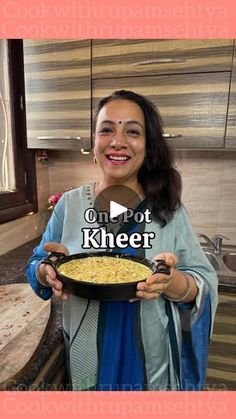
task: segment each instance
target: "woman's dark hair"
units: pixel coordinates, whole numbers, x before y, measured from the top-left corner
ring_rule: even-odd
[[[182,184],[179,172],[173,167],[174,163],[174,158],[173,153],[163,136],[163,131],[161,118],[157,109],[151,101],[143,96],[127,90],[119,90],[104,98],[99,102],[95,111],[93,123],[93,132],[95,132],[98,114],[102,107],[109,102],[116,100],[128,100],[136,103],[143,111],[145,122],[146,146],[146,154],[143,164],[138,173],[138,180],[144,190],[147,202],[152,213],[153,219],[157,221],[162,226],[166,225],[172,218],[175,211],[181,206],[181,194]]]

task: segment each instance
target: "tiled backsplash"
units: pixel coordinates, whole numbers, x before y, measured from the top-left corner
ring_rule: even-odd
[[[193,226],[195,231],[211,235],[218,233],[229,237],[232,242],[236,244],[236,152],[212,152],[206,151],[184,152],[182,151],[177,153],[177,166],[182,176],[183,182],[183,201],[187,208],[190,214]]]
[[[183,185],[183,192],[182,199],[190,215],[194,230],[211,236],[217,233],[228,236],[232,243],[236,244],[236,152],[192,151],[177,150],[176,155],[176,166],[182,175]],[[100,171],[93,161],[92,155],[83,155],[79,152],[71,151],[52,151],[48,153],[49,161],[45,164],[37,163],[37,174],[39,213],[0,225],[0,255],[38,236],[42,233],[47,215],[47,201],[50,194],[61,191],[68,187],[75,186],[90,182],[99,178]]]
[[[188,210],[195,231],[207,234],[211,236],[217,233],[227,235],[232,242],[236,243],[236,152],[204,151],[188,151],[176,150],[176,166],[182,175],[183,189],[182,200]],[[50,186],[51,192],[59,191],[66,187],[75,186],[98,179],[100,172],[98,168],[93,162],[92,156],[88,155],[84,155],[74,152],[59,152],[53,152],[49,160],[49,168]]]

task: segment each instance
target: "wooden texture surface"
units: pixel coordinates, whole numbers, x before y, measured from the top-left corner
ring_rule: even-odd
[[[92,40],[92,78],[96,78],[118,77],[142,75],[173,74],[199,72],[226,71],[231,69],[233,46],[233,40],[221,39],[211,39],[199,40],[195,39],[189,40],[152,40]]]
[[[140,40],[24,40],[25,83],[28,144],[28,148],[57,149],[89,149],[91,145],[91,99],[95,103],[97,99],[116,89],[129,88],[148,96],[159,106],[168,135],[182,134],[181,138],[170,139],[170,143],[177,147],[188,148],[223,148],[225,141],[226,119],[234,43],[233,39],[177,40]],[[227,145],[235,144],[229,128],[234,126],[235,111],[233,103],[233,89],[231,95],[231,111],[229,115],[229,127]],[[91,78],[93,82],[91,97]],[[39,137],[50,137],[45,140]]]
[[[230,90],[229,106],[228,113],[227,128],[226,135],[226,139],[225,146],[231,148],[235,148],[236,150],[236,46],[234,46],[234,56],[233,61],[232,76]]]
[[[14,384],[14,380],[20,378],[24,373],[30,360],[38,347],[45,331],[49,320],[50,315],[51,301],[44,301],[35,295],[29,284],[13,284],[11,285],[4,285],[0,286],[0,373],[0,389],[6,389]]]
[[[67,149],[76,149],[85,148],[91,145],[90,119],[91,115],[91,49],[89,40],[24,40],[24,58],[27,125],[28,143],[28,148]],[[65,137],[82,137],[78,140],[62,139]],[[55,137],[50,140],[41,140],[37,137]]]
[[[210,345],[209,354],[208,371],[206,383],[206,390],[236,390],[236,311],[236,294],[228,294],[224,293],[219,295],[219,303],[216,315],[212,339]]]
[[[97,105],[98,100],[116,90],[123,89],[132,90],[146,96],[154,102],[159,109],[163,121],[165,134],[169,134],[182,135],[182,137],[168,140],[173,146],[188,147],[215,148],[224,146],[224,142],[230,73],[228,72],[213,73],[215,74],[207,73],[174,75],[168,76],[131,77],[93,80],[92,86],[93,108]]]

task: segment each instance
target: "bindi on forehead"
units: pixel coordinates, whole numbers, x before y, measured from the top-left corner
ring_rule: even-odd
[[[144,128],[143,124],[139,121],[134,119],[135,120],[117,120],[103,119],[99,124],[99,125],[108,124],[112,125],[112,126],[124,124],[125,125],[135,124],[139,125],[143,130]]]

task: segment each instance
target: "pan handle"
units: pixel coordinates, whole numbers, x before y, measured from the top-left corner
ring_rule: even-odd
[[[159,259],[157,259],[153,261],[152,260],[153,274],[162,273],[168,275],[170,275],[170,266],[167,265],[165,261],[166,260]]]
[[[48,256],[41,261],[41,263],[47,264],[51,266],[55,269],[56,269],[56,263],[58,262],[62,262],[66,256],[64,253],[60,252],[50,252]]]

